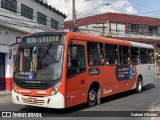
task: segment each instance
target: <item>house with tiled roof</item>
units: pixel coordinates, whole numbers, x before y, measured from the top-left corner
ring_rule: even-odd
[[[102,13],[104,14],[93,15],[95,16],[90,16],[83,18],[77,19],[76,22],[81,32],[96,35],[102,35],[106,37],[110,37],[119,39],[133,41],[145,43],[154,45],[155,50],[156,54],[160,52],[160,18],[155,18],[143,16],[130,15],[126,14],[114,13]],[[71,29],[72,25],[72,21],[66,21],[65,24],[65,29]]]

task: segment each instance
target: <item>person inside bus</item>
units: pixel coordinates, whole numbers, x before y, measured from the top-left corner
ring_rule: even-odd
[[[103,65],[105,64],[103,63],[105,63],[102,55],[100,55],[100,64]]]
[[[109,65],[109,62],[107,57],[106,60],[106,65]]]
[[[30,66],[31,64],[30,68],[30,71],[34,72],[32,71],[36,72],[37,70],[37,49],[38,48],[34,47],[33,52],[31,59],[30,63],[31,61]]]
[[[137,63],[140,64],[140,59],[138,55],[137,58]]]
[[[75,67],[79,67],[80,63],[78,59],[77,52],[78,54],[77,47],[72,47],[72,57],[71,60],[73,69]]]
[[[116,55],[114,59],[114,64],[115,64],[119,63],[117,61]]]
[[[117,59],[116,55],[112,55],[110,58],[110,59],[109,63],[112,64],[117,64]]]
[[[92,55],[89,55],[88,60],[89,67],[90,65],[91,67],[93,63],[92,59]]]
[[[78,58],[76,57],[72,57],[72,67],[78,67]]]
[[[127,59],[129,65],[131,62],[129,56]]]
[[[154,59],[152,55],[149,59],[149,63],[152,64],[154,63]]]

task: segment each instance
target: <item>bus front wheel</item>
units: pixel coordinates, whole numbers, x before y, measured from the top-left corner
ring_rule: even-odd
[[[137,93],[141,93],[142,91],[143,84],[142,83],[142,79],[139,77],[138,76],[136,87],[136,91]]]
[[[90,107],[95,106],[97,102],[97,90],[93,88],[90,88],[88,94],[88,98],[87,103],[89,108]]]

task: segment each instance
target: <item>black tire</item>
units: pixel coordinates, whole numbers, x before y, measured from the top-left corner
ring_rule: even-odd
[[[92,107],[96,105],[97,103],[97,90],[96,89],[91,87],[89,90],[88,94],[87,103],[88,107]]]
[[[143,88],[143,86],[142,79],[139,77],[138,77],[136,85],[136,91],[137,93],[141,93]]]

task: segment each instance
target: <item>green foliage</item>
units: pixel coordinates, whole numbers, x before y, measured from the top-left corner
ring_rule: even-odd
[[[160,62],[160,54],[157,54],[155,58],[156,62],[157,64],[159,60]]]

